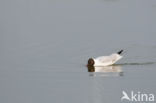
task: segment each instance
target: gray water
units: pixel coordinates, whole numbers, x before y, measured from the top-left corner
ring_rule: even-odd
[[[120,98],[122,97],[122,91],[126,91],[129,95],[130,91],[145,93],[151,93],[156,95],[156,18],[156,1],[152,0],[56,0],[1,0],[0,3],[0,103],[118,103],[122,102]],[[106,55],[116,52],[122,49],[124,50],[123,57],[121,60],[111,67],[101,68],[99,72],[95,72],[94,68],[90,70],[86,66],[88,58]]]

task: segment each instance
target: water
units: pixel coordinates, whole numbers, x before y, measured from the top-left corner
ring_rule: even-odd
[[[155,78],[156,68],[156,28],[156,12],[155,14],[156,6],[156,1],[152,0],[65,0],[52,1],[48,0],[17,0],[11,1],[1,0],[0,3],[0,80],[0,102],[3,103],[121,103],[122,90],[128,93],[132,91],[146,93],[152,93],[156,95],[156,82]],[[94,57],[111,54],[120,50],[120,49],[124,49],[123,59],[113,66],[104,68],[95,68],[89,69],[85,66],[89,57]]]

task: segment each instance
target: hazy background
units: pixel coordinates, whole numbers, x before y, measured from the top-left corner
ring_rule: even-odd
[[[137,92],[139,91],[147,93],[156,93],[156,82],[155,78],[156,68],[156,9],[156,0],[1,0],[0,3],[0,102],[3,103],[105,103],[103,102],[112,103],[117,103],[121,102],[120,99],[123,90],[129,92],[133,90]],[[117,63],[123,72],[121,76],[118,72],[111,76],[109,73],[99,73],[89,73],[85,65],[89,57],[95,57],[103,55],[108,55],[124,48],[124,58]]]

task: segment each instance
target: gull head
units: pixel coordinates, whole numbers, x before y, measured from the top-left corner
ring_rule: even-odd
[[[95,63],[93,58],[89,58],[88,61],[87,67],[88,66],[94,66],[94,62]]]

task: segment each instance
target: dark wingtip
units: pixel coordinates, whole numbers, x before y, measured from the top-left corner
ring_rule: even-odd
[[[120,54],[124,51],[122,50],[121,49],[120,51],[116,53]]]

